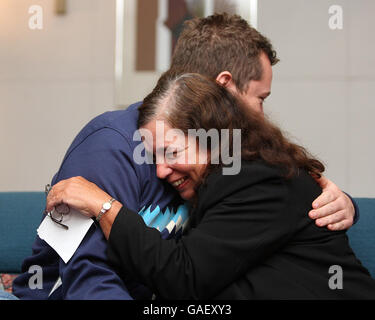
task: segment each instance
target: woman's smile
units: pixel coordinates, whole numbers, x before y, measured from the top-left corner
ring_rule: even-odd
[[[186,176],[179,179],[174,181],[175,182],[171,182],[172,186],[176,188],[177,190],[181,190],[185,188],[190,181],[190,180],[189,176]]]

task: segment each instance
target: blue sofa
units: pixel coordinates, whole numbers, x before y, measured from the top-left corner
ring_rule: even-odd
[[[19,273],[23,259],[31,254],[31,247],[36,235],[36,230],[40,223],[45,204],[45,196],[43,192],[0,192],[0,273]],[[375,279],[375,199],[363,198],[354,198],[360,209],[360,221],[348,231],[351,246],[359,259]]]
[[[36,231],[41,221],[45,205],[45,196],[44,192],[0,192],[0,273],[20,273],[22,261],[31,254],[31,248],[36,236]]]

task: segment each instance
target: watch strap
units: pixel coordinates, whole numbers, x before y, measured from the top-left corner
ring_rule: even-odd
[[[98,216],[96,217],[96,221],[99,222],[100,222],[101,219],[104,214],[109,210],[110,210],[111,207],[113,202],[116,201],[114,198],[111,198],[109,201],[104,203],[100,212]],[[104,204],[105,204],[108,203],[110,204],[110,207],[107,209],[104,208]]]

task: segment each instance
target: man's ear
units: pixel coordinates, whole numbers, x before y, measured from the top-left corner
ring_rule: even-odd
[[[228,71],[222,71],[216,78],[216,82],[222,86],[228,89],[235,89],[236,87],[233,81],[232,74]]]

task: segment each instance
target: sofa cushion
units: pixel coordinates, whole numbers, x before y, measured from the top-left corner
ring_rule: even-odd
[[[36,230],[40,223],[45,206],[45,194],[42,192],[0,192],[0,273],[20,273],[22,261],[32,253],[31,248],[37,234]]]
[[[362,263],[369,271],[374,279],[375,277],[375,198],[354,198],[359,207],[360,211],[360,218],[358,222],[352,227],[348,230],[347,235],[348,235],[350,244],[357,257]]]

